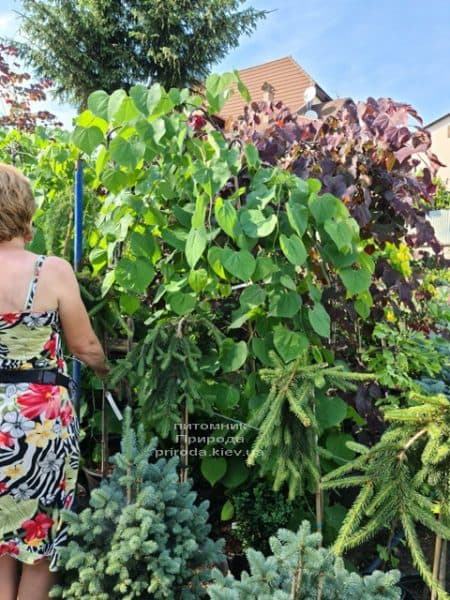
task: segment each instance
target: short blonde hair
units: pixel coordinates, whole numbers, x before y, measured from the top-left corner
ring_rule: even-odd
[[[30,224],[36,207],[30,182],[20,171],[11,165],[0,163],[0,242],[4,241],[8,241],[16,237],[30,235]]]

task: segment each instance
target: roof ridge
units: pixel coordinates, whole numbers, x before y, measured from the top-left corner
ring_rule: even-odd
[[[319,84],[310,74],[309,72],[305,70],[295,58],[291,55],[287,55],[280,58],[269,61],[252,66],[241,69],[235,69],[240,73],[246,72],[250,70],[254,70],[274,63],[283,61],[287,60],[301,72],[311,83],[311,85],[314,85],[321,90],[324,94],[330,98],[332,98]]]
[[[291,56],[293,55],[290,55],[286,58],[289,58],[292,63],[298,68],[309,78],[311,82],[318,85],[315,79],[313,79],[309,73]]]
[[[272,63],[279,62],[283,60],[289,59],[293,60],[291,55],[287,55],[289,56],[285,56],[262,63],[256,64],[252,66],[246,67],[242,69],[235,69],[239,72],[241,72],[265,66]]]
[[[425,125],[424,124],[424,128],[427,128],[444,119],[445,119],[450,116],[450,112],[444,114]]]
[[[288,57],[300,71],[302,71],[316,88],[323,92],[324,95],[328,96],[328,98],[332,99],[332,98],[317,81],[317,80],[313,78],[310,74],[303,66],[298,63],[296,59],[291,56],[293,55],[289,55]]]

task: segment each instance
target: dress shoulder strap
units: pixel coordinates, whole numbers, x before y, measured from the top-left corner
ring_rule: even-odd
[[[37,287],[41,267],[46,257],[43,255],[39,255],[36,260],[33,273],[32,278],[30,282],[24,308],[25,311],[31,311]]]

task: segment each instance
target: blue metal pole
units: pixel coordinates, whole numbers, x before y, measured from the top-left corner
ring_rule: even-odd
[[[73,266],[75,271],[77,271],[82,257],[82,241],[83,219],[83,162],[81,158],[76,160],[75,175],[75,183],[74,222],[74,255]],[[79,401],[80,391],[79,387],[81,374],[80,371],[80,363],[74,359],[72,375],[77,385],[77,396],[76,400],[78,405]]]
[[[74,242],[74,270],[78,270],[82,255],[82,239],[83,217],[83,163],[82,159],[77,159],[76,163],[75,178],[75,195],[74,218],[74,227],[75,231]]]

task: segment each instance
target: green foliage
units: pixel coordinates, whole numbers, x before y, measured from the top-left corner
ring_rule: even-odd
[[[120,89],[110,95],[97,91],[89,97],[88,109],[79,116],[72,140],[95,166],[96,179],[92,184],[103,191],[96,229],[89,239],[91,267],[103,279],[102,296],[116,299],[122,312],[132,315],[135,323],[131,354],[118,364],[112,377],[113,383],[126,376],[138,401],[138,413],[149,429],[167,438],[180,418],[182,401],[191,413],[211,414],[211,408],[227,417],[238,416],[242,422],[252,418],[255,405],[251,397],[242,402],[242,389],[249,374],[254,374],[254,396],[267,393],[267,384],[260,370],[272,364],[268,353],[276,351],[286,363],[294,361],[307,350],[318,351],[331,337],[331,320],[325,296],[342,274],[349,293],[340,300],[346,307],[369,297],[370,277],[358,278],[370,260],[359,237],[358,228],[343,202],[329,194],[320,195],[319,183],[311,178],[306,182],[278,168],[263,168],[249,149],[232,147],[220,132],[205,123],[198,129],[191,117],[202,101],[185,90],[173,93],[156,84],[149,89],[135,85],[128,95]],[[236,74],[209,77],[206,84],[208,102],[204,115],[225,101],[231,84],[240,85]],[[303,486],[295,481],[302,466],[289,469],[291,499]],[[226,400],[220,390],[225,386],[233,390]],[[344,274],[353,268],[359,284]],[[283,466],[279,483],[289,477]]]
[[[377,544],[377,551],[378,555],[382,561],[386,564],[390,565],[395,568],[397,568],[400,562],[399,555],[402,549],[398,547],[390,547],[392,548],[387,547]]]
[[[442,507],[448,505],[448,427],[445,377],[448,355],[422,333],[411,332],[413,302],[405,326],[378,325],[372,338],[373,314],[382,315],[387,305],[382,291],[372,298],[377,264],[388,282],[394,272],[397,282],[409,276],[413,264],[407,247],[395,241],[375,248],[369,239],[361,239],[357,223],[350,215],[347,203],[322,190],[319,180],[303,180],[281,167],[266,167],[253,144],[233,144],[214,128],[212,115],[223,105],[233,85],[246,94],[235,73],[206,80],[206,104],[186,89],[167,91],[158,84],[92,94],[70,140],[66,134],[37,131],[31,139],[14,132],[0,131],[0,151],[7,161],[22,166],[33,182],[41,207],[35,218],[39,233],[34,246],[67,255],[71,237],[69,206],[75,158],[84,156],[87,209],[86,257],[81,278],[83,295],[96,324],[113,339],[127,335],[128,356],[116,362],[111,384],[125,379],[147,436],[174,437],[182,416],[194,425],[199,416],[244,426],[249,438],[239,436],[243,452],[217,456],[210,452],[217,444],[229,450],[229,441],[215,431],[200,464],[201,473],[211,485],[223,485],[229,492],[246,482],[252,465],[257,464],[277,491],[285,483],[289,500],[315,492],[320,504],[319,475],[337,464],[345,465],[326,478],[323,487],[361,485],[363,490],[344,522],[336,545],[340,549],[363,541],[396,519],[401,521],[414,558],[428,585],[434,586],[415,532],[418,520],[437,533],[448,535],[448,517]],[[77,521],[80,546],[70,546],[76,556],[89,540],[87,554],[69,569],[87,568],[73,593],[82,595],[90,584],[98,598],[117,585],[131,595],[149,584],[133,573],[140,556],[127,543],[134,538],[137,517],[120,504],[131,492],[133,508],[140,497],[124,478],[119,500],[91,506],[84,521]],[[354,383],[368,378],[334,361],[345,353],[356,371],[362,370],[361,356],[407,413],[385,412],[392,425],[379,443],[369,450],[354,443],[345,418],[357,416],[336,393],[354,391]],[[447,311],[444,294],[429,311],[426,322],[445,332]],[[328,529],[344,518],[344,508],[325,499],[316,516],[326,515]],[[220,517],[230,520],[236,507],[230,492]],[[104,489],[120,493],[113,477],[92,501],[100,503]],[[118,518],[118,528],[102,529],[106,513]],[[93,532],[111,543],[114,555],[111,559]],[[395,323],[399,306],[393,306],[385,317]],[[118,570],[117,550],[130,575]],[[157,585],[169,586],[166,570]],[[425,281],[419,293],[431,294]],[[411,389],[417,393],[405,399],[404,392]],[[106,592],[94,590],[97,584],[106,586]],[[358,449],[363,456],[352,460]],[[317,595],[325,590],[319,582]]]
[[[436,339],[436,349],[440,354],[442,362],[441,363],[441,371],[432,377],[422,376],[418,382],[421,388],[426,392],[430,394],[445,394],[450,400],[450,344],[447,340],[441,339]]]
[[[392,571],[385,573],[376,570],[371,576],[361,577],[355,573],[350,573],[345,569],[342,559],[338,558],[325,548],[320,547],[321,534],[311,533],[309,522],[304,521],[296,533],[283,528],[278,529],[276,536],[271,536],[269,542],[273,554],[267,557],[262,553],[251,548],[246,551],[251,573],[243,572],[240,580],[236,580],[232,575],[223,576],[217,568],[213,570],[216,581],[207,588],[211,600],[309,600],[313,598],[330,600],[400,600],[400,589],[395,585],[399,579],[399,571]]]
[[[277,492],[285,481],[289,485],[288,500],[305,493],[305,479],[310,482],[310,489],[314,489],[320,481],[320,466],[318,460],[318,437],[321,429],[316,417],[316,396],[322,389],[333,390],[351,390],[356,388],[353,382],[369,379],[370,375],[348,372],[340,365],[330,367],[324,360],[318,361],[312,360],[308,351],[303,351],[298,357],[287,364],[280,360],[273,351],[268,351],[273,367],[261,369],[259,375],[270,387],[269,392],[247,423],[248,428],[256,428],[258,432],[246,461],[249,466],[259,462],[261,475],[270,474],[274,481],[273,488]],[[246,429],[244,435],[250,430]]]
[[[111,386],[126,376],[136,393],[138,421],[145,424],[147,431],[153,430],[156,434],[164,438],[169,436],[175,441],[181,412],[181,403],[185,401],[190,413],[202,410],[208,412],[209,398],[199,393],[199,387],[203,384],[205,375],[209,372],[212,376],[218,368],[208,368],[207,363],[201,369],[201,361],[206,362],[209,356],[206,352],[214,354],[213,347],[220,345],[223,335],[208,319],[196,316],[185,316],[180,318],[162,319],[158,320],[125,359],[119,360],[110,380]]]
[[[432,585],[415,532],[415,523],[422,520],[433,532],[446,533],[448,517],[436,521],[433,511],[447,503],[446,456],[447,425],[442,396],[418,396],[417,390],[446,394],[446,387],[437,389],[447,356],[422,333],[411,332],[411,314],[404,327],[379,324],[371,337],[375,313],[395,323],[398,305],[386,311],[385,286],[372,298],[379,265],[387,282],[394,273],[397,283],[410,275],[413,264],[407,247],[397,242],[374,247],[370,239],[363,239],[346,203],[321,190],[321,183],[314,179],[302,180],[292,172],[263,162],[254,145],[232,143],[214,127],[213,114],[223,106],[233,85],[246,94],[237,74],[211,75],[206,82],[206,103],[188,90],[138,85],[111,93],[99,90],[90,95],[72,136],[37,131],[31,140],[15,132],[0,132],[0,151],[9,161],[22,166],[32,180],[42,209],[35,216],[40,235],[34,245],[67,255],[71,237],[70,196],[75,158],[84,156],[87,206],[87,230],[81,289],[95,323],[112,338],[127,336],[128,355],[116,363],[111,384],[127,379],[126,389],[136,403],[136,418],[143,423],[148,440],[152,433],[173,438],[182,416],[193,424],[199,416],[241,425],[250,436],[233,439],[243,443],[242,452],[216,457],[211,451],[217,445],[229,448],[229,441],[215,431],[200,464],[201,473],[211,485],[221,484],[229,491],[245,482],[255,463],[279,491],[285,483],[289,500],[315,492],[320,505],[319,480],[336,462],[345,466],[331,475],[324,486],[362,485],[362,494],[344,521],[337,545],[359,543],[395,519],[401,519],[413,556],[428,584]],[[398,414],[386,412],[393,424],[378,444],[369,450],[355,444],[344,420],[355,415],[337,395],[338,389],[348,393],[369,376],[354,372],[334,360],[345,353],[357,372],[366,364],[405,407],[406,425],[394,426]],[[335,524],[343,517],[344,508],[326,501],[316,512]],[[444,332],[447,306],[436,298],[436,310],[427,321],[440,319],[439,329]],[[80,540],[92,535],[96,507],[91,507]],[[222,508],[221,519],[231,519],[235,508],[231,492]],[[88,570],[90,580],[111,586],[110,574],[93,578]],[[126,527],[108,532],[122,543]],[[404,391],[411,389],[417,392],[403,402]],[[355,449],[365,453],[353,461]],[[122,518],[135,518],[122,509]],[[129,579],[144,585],[137,575]],[[131,586],[126,577],[119,585]],[[442,414],[430,409],[440,405]]]
[[[385,323],[379,323],[375,326],[372,336],[374,342],[363,354],[363,359],[369,370],[375,374],[379,383],[394,390],[404,391],[418,388],[414,378],[423,375],[432,376],[442,369],[441,357],[434,341],[426,336],[421,332],[412,330],[400,325],[397,326]]]
[[[241,34],[251,34],[259,21],[266,16],[266,11],[258,11],[250,7],[241,8],[242,0],[168,0],[156,2],[152,0],[135,0],[125,3],[119,0],[100,0],[75,3],[70,0],[25,0],[22,4],[22,30],[27,42],[22,48],[22,52],[38,71],[56,82],[58,95],[85,107],[88,95],[96,90],[112,91],[119,88],[129,89],[137,82],[160,82],[168,88],[195,84],[205,79],[211,66],[225,56],[230,49],[237,47]],[[95,143],[93,131],[82,133],[88,144]],[[178,92],[174,90],[171,96],[176,96]],[[132,115],[131,108],[126,113]]]
[[[378,443],[371,448],[359,447],[360,456],[325,476],[322,482],[322,489],[333,489],[357,486],[362,488],[345,518],[334,547],[335,552],[339,554],[345,550],[361,544],[373,538],[380,531],[391,528],[397,522],[402,524],[407,544],[415,564],[427,585],[438,593],[438,598],[445,599],[450,598],[434,579],[425,559],[416,528],[417,522],[435,534],[450,540],[450,526],[448,506],[450,499],[450,399],[443,394],[427,395],[410,392],[409,405],[405,408],[385,409],[385,417],[391,424]],[[440,513],[440,519],[435,518]]]
[[[241,404],[242,388],[249,374],[255,373],[254,395],[265,394],[267,387],[258,370],[270,364],[268,350],[276,350],[287,363],[309,348],[326,343],[330,335],[330,318],[322,296],[343,267],[359,269],[365,260],[358,233],[343,203],[329,195],[319,196],[320,188],[312,178],[307,183],[276,168],[262,169],[254,150],[232,148],[220,133],[210,128],[202,133],[190,125],[192,113],[202,101],[185,90],[167,92],[157,84],[148,89],[138,85],[109,95],[101,90],[90,95],[88,109],[79,116],[72,139],[40,132],[33,140],[5,138],[5,152],[24,161],[38,196],[45,188],[48,192],[36,217],[43,249],[69,255],[72,232],[69,204],[72,192],[73,168],[78,149],[91,156],[85,156],[85,195],[88,209],[85,214],[85,254],[90,256],[83,275],[83,294],[98,329],[111,337],[127,334],[132,350],[127,358],[118,362],[111,383],[126,376],[137,401],[137,417],[145,422],[148,432],[174,437],[174,425],[179,422],[181,405],[185,403],[189,412],[237,414],[245,421],[253,410],[250,396]],[[224,102],[232,82],[245,94],[235,73],[207,78],[208,111]],[[347,223],[344,246],[332,228]],[[346,304],[354,301],[350,290]],[[326,207],[333,207],[328,217]]]
[[[286,503],[284,496],[281,492],[274,492],[265,480],[257,480],[252,482],[251,489],[243,489],[233,494],[232,503],[234,507],[233,526],[233,534],[241,543],[244,549],[252,547],[265,553],[270,552],[269,537],[277,532],[278,528],[287,526],[294,513],[293,503]]]
[[[450,271],[444,264],[443,268],[427,268],[423,275],[423,280],[419,290],[417,305],[415,306],[415,310],[408,314],[405,319],[409,327],[422,330],[427,333],[433,332],[445,334],[450,332],[450,305],[448,301],[450,293]]]
[[[260,306],[264,312],[275,304],[275,299],[288,286],[294,292],[288,314],[291,318],[301,311],[315,332],[325,338],[329,333],[329,320],[321,300],[324,284],[333,272],[345,271],[339,266],[350,249],[352,258],[345,265],[346,270],[365,261],[355,222],[350,218],[344,204],[330,195],[319,196],[313,180],[308,184],[276,168],[259,169],[250,174],[244,187],[236,185],[246,169],[246,155],[230,147],[221,134],[211,129],[200,136],[188,123],[189,116],[200,100],[183,89],[174,100],[159,85],[147,89],[139,85],[132,88],[128,97],[121,89],[110,96],[92,95],[89,101],[90,108],[79,116],[73,142],[94,157],[99,184],[108,191],[97,223],[98,233],[94,240],[95,247],[106,251],[105,267],[113,267],[105,283],[104,294],[112,287],[142,294],[152,280],[151,276],[134,290],[132,284],[141,271],[139,259],[143,259],[159,274],[156,301],[164,299],[167,308],[179,315],[203,309],[200,300],[212,301],[231,295],[233,288],[241,282],[258,283],[258,288],[253,288],[260,301],[252,307],[246,302],[244,293],[238,318]],[[327,231],[331,225],[351,221],[342,255],[332,236]],[[223,88],[223,81],[237,82],[236,76],[225,76],[221,85],[207,81],[207,88],[212,98],[222,98],[228,88]],[[83,134],[95,129],[99,143],[86,146]],[[348,295],[367,293],[370,280],[356,289],[351,283]],[[333,214],[318,213],[317,203],[333,205]],[[116,245],[122,242],[120,261],[114,264]],[[137,267],[128,280],[120,273],[133,270],[132,262]],[[253,311],[241,323],[263,315]],[[312,307],[300,306],[302,293]],[[316,273],[319,256],[323,264],[321,273]],[[282,316],[286,309],[275,308],[275,316]],[[122,154],[118,149],[122,143],[127,145]],[[161,103],[165,94],[169,101]],[[141,243],[132,243],[138,237]]]
[[[442,181],[438,180],[437,183],[437,190],[434,199],[433,206],[433,210],[450,209],[450,192],[443,183]]]
[[[0,129],[0,161],[18,166],[30,178],[38,208],[33,219],[34,238],[30,250],[59,255],[71,260],[73,244],[73,187],[75,163],[80,151],[69,142],[69,134],[59,129],[49,130],[38,126],[33,133],[26,133],[13,129]],[[87,164],[84,174],[86,189],[84,196],[84,245],[91,232],[100,205],[96,192],[91,186],[96,176],[92,169]]]
[[[142,424],[136,432],[130,427],[131,413],[126,409],[121,451],[112,458],[114,470],[91,495],[88,507],[78,514],[66,511],[65,515],[72,539],[62,553],[61,563],[64,568],[65,584],[54,588],[50,597],[77,599],[107,600],[120,597],[124,600],[136,598],[159,599],[180,598],[193,600],[204,596],[204,584],[210,580],[210,564],[224,559],[222,553],[223,540],[214,541],[208,537],[211,527],[208,523],[208,500],[195,504],[196,494],[191,489],[191,480],[180,484],[176,468],[179,457],[157,459],[157,437],[147,444]]]
[[[263,472],[269,473],[277,490],[286,481],[291,500],[306,489],[313,490],[320,477],[318,453],[348,461],[343,442],[348,438],[335,430],[323,436],[324,448],[319,448],[318,437],[345,419],[341,401],[324,411],[337,389],[352,390],[352,381],[365,378],[334,365],[334,355],[325,348],[332,341],[331,316],[340,306],[361,313],[372,303],[369,288],[374,264],[344,203],[328,193],[320,194],[320,183],[313,179],[305,181],[277,167],[262,167],[253,147],[241,148],[231,144],[206,122],[199,129],[192,125],[192,116],[202,101],[185,90],[167,91],[157,84],[148,89],[137,84],[130,91],[96,92],[89,97],[88,109],[80,115],[70,144],[66,139],[66,161],[77,153],[75,147],[86,154],[86,192],[95,196],[97,213],[87,240],[93,281],[102,280],[102,288],[94,293],[96,318],[104,318],[106,309],[112,313],[111,333],[127,332],[132,352],[115,368],[114,382],[126,376],[137,401],[137,414],[148,430],[169,437],[180,419],[182,401],[190,412],[235,417],[259,429],[246,464],[251,465],[258,461]],[[226,99],[229,83],[240,84],[235,74],[209,78],[206,84],[208,99],[205,116]],[[211,483],[228,478],[230,461],[223,461],[201,465]],[[346,288],[347,296],[333,297],[338,282]],[[126,320],[130,316],[135,323],[132,331]]]
[[[278,165],[302,177],[317,177],[320,181],[318,187],[341,198],[361,229],[361,237],[367,241],[367,253],[371,258],[360,263],[360,269],[353,268],[340,273],[340,278],[354,294],[370,278],[373,304],[363,296],[358,300],[356,311],[364,318],[372,316],[374,323],[380,318],[379,308],[388,305],[411,306],[417,281],[408,267],[409,250],[427,246],[438,252],[439,246],[429,222],[425,219],[426,213],[433,205],[436,184],[432,181],[441,163],[431,151],[431,138],[416,110],[409,105],[386,98],[368,98],[366,102],[348,99],[335,111],[311,122],[291,110],[281,101],[253,101],[228,128],[228,139],[254,145],[260,153],[266,164]],[[351,255],[348,241],[353,228],[352,220],[324,224],[326,231],[340,250]],[[357,345],[358,326],[351,327],[354,317],[351,310],[346,314],[336,309],[335,314],[345,332],[341,341]],[[325,192],[321,201],[311,203],[316,221],[332,217],[334,203],[324,199],[330,196]],[[419,174],[414,158],[420,146],[426,165]],[[336,295],[340,293],[341,281],[336,281]],[[261,121],[265,124],[263,134],[260,125]],[[404,203],[406,196],[411,201]]]

